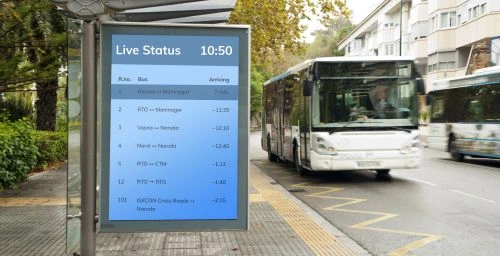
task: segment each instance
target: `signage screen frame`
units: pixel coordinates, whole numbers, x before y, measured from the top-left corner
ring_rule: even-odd
[[[102,22],[100,26],[100,103],[100,134],[101,140],[100,183],[99,200],[100,204],[99,225],[99,232],[151,232],[194,231],[244,230],[248,229],[248,173],[249,163],[248,156],[250,88],[249,83],[250,53],[250,27],[245,25],[202,25],[134,23]],[[231,201],[231,214],[226,214],[224,209],[219,213],[213,209],[203,209],[208,204],[201,204],[198,212],[181,212],[177,215],[162,217],[160,212],[154,217],[148,217],[149,212],[147,206],[143,217],[142,212],[134,213],[127,217],[120,219],[121,214],[117,212],[122,210],[113,200],[117,200],[116,196],[113,196],[112,185],[116,187],[116,183],[120,183],[126,191],[135,191],[139,194],[142,188],[149,185],[137,185],[140,181],[134,173],[145,171],[139,167],[139,159],[134,159],[134,155],[144,155],[144,150],[134,143],[125,154],[113,152],[114,148],[113,136],[118,137],[112,118],[114,110],[112,100],[117,97],[117,89],[113,89],[113,68],[113,61],[120,58],[116,57],[118,51],[129,54],[127,64],[134,64],[136,58],[138,67],[144,63],[144,52],[138,47],[122,50],[117,46],[113,47],[113,36],[126,38],[130,36],[145,39],[163,37],[186,40],[188,45],[192,42],[195,46],[209,38],[223,42],[228,38],[236,39],[237,46],[229,48],[219,47],[211,48],[209,53],[206,45],[198,50],[202,51],[201,55],[211,54],[216,55],[218,49],[221,55],[238,55],[233,58],[224,58],[228,56],[211,56],[200,61],[202,65],[208,66],[206,73],[217,71],[217,67],[222,67],[218,75],[228,71],[227,66],[237,67],[237,74],[227,75],[233,80],[237,80],[237,91],[231,91],[237,95],[237,118],[228,119],[228,126],[232,131],[234,139],[237,143],[236,147],[227,147],[235,153],[229,155],[235,158],[227,160],[234,163],[232,168],[236,168],[236,177],[218,180],[200,170],[196,179],[217,184],[220,180],[224,183],[233,183],[229,193],[227,201]],[[170,160],[167,153],[161,151],[165,156],[158,164],[169,166],[165,168],[165,172],[161,172],[162,177],[151,177],[149,183],[154,179],[166,184],[163,188],[168,188],[169,194],[164,197],[172,197],[172,193],[178,193],[182,195],[186,190],[186,184],[178,184],[168,168],[176,168],[174,159]],[[116,154],[125,159],[129,158],[134,160],[127,171],[132,177],[122,184],[111,174],[113,170],[110,163]],[[175,68],[197,68],[205,74],[205,68],[200,66],[194,58],[185,49],[187,59],[183,61],[184,52],[175,58],[181,64]],[[200,104],[204,104],[213,98],[198,99],[207,92],[200,86],[185,85],[190,87],[193,98],[188,103],[194,106],[193,101],[200,100]],[[148,76],[162,78],[163,72],[174,74],[179,71],[172,66],[154,63],[157,67],[147,72],[159,72],[156,74],[152,73]],[[126,120],[141,120],[142,114],[129,109],[130,113]],[[206,193],[206,189],[192,190],[188,193],[194,194],[193,198],[198,199]],[[161,95],[153,94],[152,98],[144,100],[168,102],[171,98],[165,98]],[[125,85],[127,95],[119,99],[133,99],[135,91],[131,91]],[[138,194],[135,198],[127,198],[131,204],[136,204],[143,199]],[[189,156],[190,161],[196,161],[207,157],[199,154]],[[168,52],[168,49],[160,50],[156,53],[165,55],[179,53],[179,50]],[[127,136],[137,136],[138,132],[129,128]],[[155,201],[163,195],[149,195],[149,199]],[[226,197],[210,198],[214,203],[220,199],[225,203]],[[214,158],[212,165],[216,166],[221,163],[225,166],[227,162],[219,162]],[[219,129],[207,122],[207,129]],[[160,193],[167,190],[162,188],[151,191]],[[205,142],[202,138],[203,134],[192,136],[200,136],[200,144]],[[177,144],[180,151],[187,148]],[[192,200],[194,206],[201,200]],[[196,118],[211,118],[201,115]],[[130,76],[135,79],[133,69]],[[218,216],[235,216],[228,218],[224,217],[218,218]],[[210,110],[218,113],[219,108]],[[231,63],[224,63],[224,61],[231,59]],[[151,46],[147,53],[151,56]],[[179,79],[172,78],[175,84]],[[216,78],[218,82],[226,79]],[[172,207],[169,205],[161,205],[161,207]],[[123,212],[123,216],[128,216],[127,212]],[[139,99],[143,97],[150,97],[142,94]],[[183,144],[182,139],[176,143]],[[182,164],[177,168],[185,168]],[[215,64],[211,66],[211,59]],[[166,136],[175,136],[175,134],[170,134]],[[187,113],[185,118],[190,118]],[[181,169],[175,172],[185,171]],[[173,101],[179,102],[177,98]],[[215,144],[210,146],[216,148]],[[185,219],[182,214],[187,215]],[[159,56],[154,56],[157,60]],[[207,156],[211,153],[207,151]],[[127,211],[127,207],[122,208]]]

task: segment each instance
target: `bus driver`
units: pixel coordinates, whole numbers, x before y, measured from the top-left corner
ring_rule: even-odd
[[[373,91],[374,99],[374,104],[373,104],[376,111],[394,110],[393,109],[395,108],[388,102],[387,95],[387,86],[383,86],[377,85]]]

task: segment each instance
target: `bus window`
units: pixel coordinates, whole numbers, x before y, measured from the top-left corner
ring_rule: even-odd
[[[469,122],[480,121],[483,119],[483,111],[481,101],[478,99],[470,99],[466,104],[465,122]]]
[[[489,86],[485,96],[484,103],[484,121],[489,122],[500,122],[500,91],[499,84]]]
[[[265,108],[266,112],[265,117],[266,115],[266,123],[270,124],[274,123],[273,120],[274,99],[273,95],[275,94],[273,90],[275,88],[271,85],[269,85],[269,86],[265,88],[266,102],[265,101],[266,106]]]
[[[286,125],[290,125],[291,123],[291,115],[293,110],[293,106],[295,105],[294,101],[293,88],[295,79],[287,79],[286,81],[285,79],[285,84],[283,100],[283,124]]]
[[[339,81],[333,82],[329,81],[322,84],[321,88],[319,91],[320,94],[318,103],[319,113],[319,117],[320,123],[344,122],[349,120],[350,109],[352,102],[352,98],[351,89],[345,88]]]
[[[431,121],[436,122],[442,122],[443,120],[444,110],[445,104],[445,100],[444,98],[440,98],[434,97],[431,106]]]

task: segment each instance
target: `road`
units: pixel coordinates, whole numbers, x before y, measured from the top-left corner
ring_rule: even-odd
[[[274,163],[267,161],[267,154],[260,149],[260,134],[256,132],[251,134],[250,143],[250,160],[276,181],[295,195],[374,255],[451,255],[455,256],[488,255],[500,255],[500,160],[468,159],[461,163],[450,161],[447,153],[423,148],[422,164],[419,169],[403,170],[392,170],[389,177],[377,178],[372,171],[356,171],[337,173],[323,173],[300,177],[294,170],[292,165],[285,163]]]

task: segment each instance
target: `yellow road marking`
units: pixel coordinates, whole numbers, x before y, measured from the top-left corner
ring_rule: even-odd
[[[400,230],[371,227],[368,226],[394,218],[398,216],[398,214],[379,212],[356,210],[341,208],[340,207],[356,204],[367,201],[367,199],[356,198],[338,197],[327,195],[329,194],[343,190],[343,188],[324,186],[314,186],[312,182],[305,182],[296,184],[291,187],[315,189],[322,189],[323,191],[312,193],[304,196],[326,199],[344,200],[348,202],[337,204],[323,208],[324,210],[362,214],[378,215],[378,217],[349,226],[352,228],[375,231],[382,232],[394,233],[403,235],[418,236],[423,238],[389,252],[388,255],[393,256],[399,256],[406,255],[411,251],[424,246],[432,242],[442,239],[442,237],[437,235]]]
[[[301,238],[316,255],[355,255],[355,253],[337,241],[337,239],[309,217],[294,203],[289,200],[279,191],[275,188],[257,171],[252,168],[256,168],[252,166],[250,168],[251,182],[255,189],[259,191],[263,199],[269,203]]]
[[[430,243],[438,240],[442,238],[443,237],[435,235],[431,235],[426,238],[416,241],[405,246],[401,247],[396,250],[389,253],[388,255],[392,256],[396,256],[405,255],[411,251],[418,248],[422,247]]]

